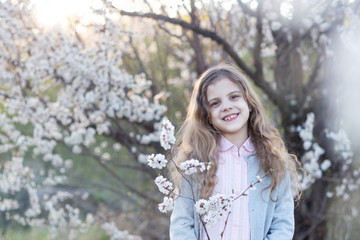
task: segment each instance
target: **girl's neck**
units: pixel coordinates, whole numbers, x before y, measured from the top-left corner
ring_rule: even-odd
[[[244,144],[248,137],[249,136],[247,131],[244,131],[239,134],[233,135],[225,134],[223,135],[224,137],[238,148],[239,148]]]

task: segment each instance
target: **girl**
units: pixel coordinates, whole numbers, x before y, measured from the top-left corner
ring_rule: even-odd
[[[228,195],[232,193],[238,196],[252,183],[269,172],[269,174],[251,190],[247,192],[247,196],[243,196],[233,202],[232,208],[222,237],[227,216],[218,217],[216,226],[205,226],[211,240],[223,239],[232,240],[258,240],[265,239],[288,240],[292,239],[294,231],[294,205],[292,189],[298,193],[298,188],[292,188],[293,183],[298,183],[296,169],[298,162],[296,156],[289,154],[278,132],[269,121],[256,94],[243,74],[230,65],[222,64],[206,71],[196,82],[189,105],[186,119],[179,131],[179,135],[173,151],[174,160],[177,165],[191,158],[197,159],[203,162],[212,163],[212,167],[203,173],[184,181],[182,176],[175,167],[169,169],[171,178],[180,195],[175,202],[170,225],[170,239],[177,240],[209,239],[195,209],[194,202],[201,198],[206,199],[219,193]]]

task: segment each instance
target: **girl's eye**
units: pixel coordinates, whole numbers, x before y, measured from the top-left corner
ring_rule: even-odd
[[[220,103],[218,101],[214,101],[210,103],[210,107],[214,107],[218,105]]]
[[[239,95],[232,95],[231,98],[233,100],[237,99],[241,96]]]

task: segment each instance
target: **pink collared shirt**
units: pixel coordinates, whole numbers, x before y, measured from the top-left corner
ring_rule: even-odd
[[[239,149],[224,137],[222,135],[220,142],[220,147],[217,161],[218,165],[218,169],[216,174],[217,178],[217,183],[212,194],[213,196],[220,193],[221,194],[230,195],[234,190],[235,196],[241,195],[248,186],[247,162],[243,157],[256,151],[249,137]],[[235,201],[234,202],[222,240],[250,240],[250,229],[249,206],[249,196],[242,196]],[[211,240],[220,240],[221,238],[220,234],[223,231],[227,215],[219,218],[214,226],[206,227]],[[207,240],[207,237],[203,229],[202,239]]]

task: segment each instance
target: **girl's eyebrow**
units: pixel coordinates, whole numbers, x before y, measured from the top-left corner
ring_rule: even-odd
[[[233,91],[227,94],[227,96],[228,96],[235,93],[240,93],[241,95],[242,92],[238,90],[234,91]],[[214,98],[213,98],[207,101],[210,102],[214,100],[219,98],[216,97]]]

